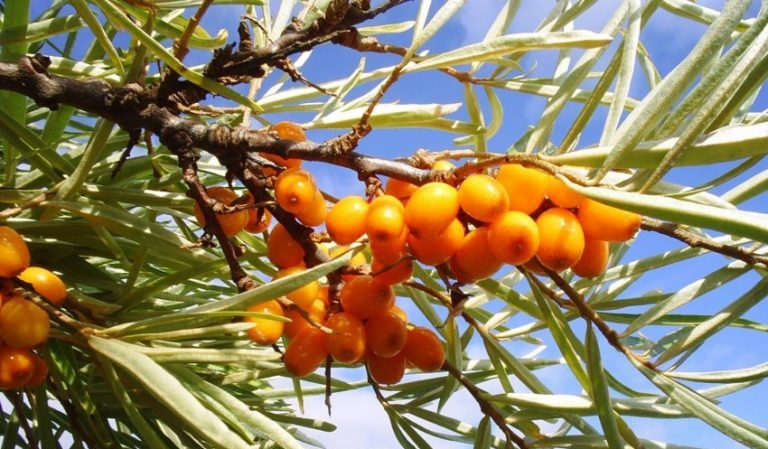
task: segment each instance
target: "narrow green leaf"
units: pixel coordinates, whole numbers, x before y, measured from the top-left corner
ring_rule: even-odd
[[[72,6],[77,10],[78,14],[87,24],[97,41],[108,55],[118,73],[123,74],[125,70],[119,55],[113,44],[111,39],[88,6],[85,0],[71,0]]]
[[[600,420],[606,440],[610,449],[620,449],[624,447],[624,443],[619,433],[613,405],[610,395],[601,359],[599,346],[595,337],[591,322],[587,324],[586,337],[586,355],[587,369],[589,374],[590,388],[589,390]]]
[[[674,371],[665,373],[667,376],[679,379],[700,382],[725,383],[746,382],[754,380],[763,379],[768,376],[768,362],[748,368],[724,371],[698,372],[684,372]]]

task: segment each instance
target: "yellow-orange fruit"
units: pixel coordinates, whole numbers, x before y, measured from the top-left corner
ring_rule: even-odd
[[[438,160],[433,164],[432,169],[432,170],[441,171],[445,171],[455,169],[455,165],[452,163],[446,160]]]
[[[388,178],[385,184],[384,190],[385,194],[393,196],[400,200],[405,200],[409,198],[415,192],[418,187],[417,186],[406,181],[399,180],[394,178]]]
[[[45,341],[48,337],[50,326],[48,314],[41,308],[32,302],[18,297],[5,302],[0,310],[0,336],[5,343],[10,346],[16,348],[26,348],[33,347]]]
[[[547,192],[547,197],[556,205],[563,208],[570,209],[579,207],[584,198],[583,196],[569,187],[562,181],[556,177],[550,175],[548,177]]]
[[[585,239],[585,243],[584,250],[581,257],[577,263],[571,268],[574,273],[582,277],[593,277],[601,275],[607,267],[609,254],[609,246],[608,242],[599,240]]]
[[[322,225],[325,222],[328,211],[326,207],[325,200],[322,194],[319,190],[315,190],[313,199],[309,206],[301,212],[296,213],[296,218],[306,226],[314,227]]]
[[[294,338],[301,330],[312,325],[310,324],[298,310],[293,309],[289,309],[284,312],[286,318],[288,318],[292,321],[284,323],[284,334],[289,338]],[[327,315],[328,306],[322,298],[317,298],[313,300],[309,309],[305,310],[309,319],[316,324],[321,324],[325,322]]]
[[[284,355],[284,361],[287,371],[294,376],[299,377],[303,377],[313,372],[324,363],[328,355],[327,342],[327,334],[323,331],[314,327],[307,327],[300,332],[290,343],[287,348]]]
[[[270,128],[279,138],[284,140],[301,141],[307,140],[305,134],[301,127],[294,123],[288,121],[276,123]],[[280,156],[267,153],[260,153],[261,156],[278,164],[290,168],[295,168],[300,166],[302,161],[299,159],[284,158]],[[274,172],[270,169],[265,171],[269,174]]]
[[[494,274],[501,267],[502,263],[495,255],[491,249],[489,243],[487,227],[479,227],[466,234],[458,248],[450,260],[450,268],[457,280],[464,283],[468,283],[487,278]]]
[[[311,176],[307,171],[300,169],[289,169],[282,172],[277,178],[275,182],[274,189],[275,199],[280,207],[293,214],[301,213],[309,208],[314,200],[316,191],[316,186]]]
[[[509,198],[504,186],[492,177],[484,174],[472,174],[463,181],[458,190],[458,196],[461,209],[469,215],[479,221],[488,222],[495,220],[507,211],[509,206]]]
[[[17,276],[19,279],[27,283],[32,285],[33,289],[41,296],[56,305],[60,305],[65,301],[67,294],[66,286],[60,278],[55,274],[43,268],[37,267],[29,267]]]
[[[319,293],[319,285],[318,281],[312,281],[285,295],[298,306],[306,310],[310,308],[312,303]],[[276,273],[274,279],[277,279],[305,271],[306,269],[303,265],[299,265],[281,270]]]
[[[359,270],[363,269],[367,264],[368,262],[363,252],[358,252],[347,262],[347,269],[350,271],[346,273],[342,273],[342,280],[346,282],[359,274]],[[330,250],[329,254],[332,259],[340,256],[350,250],[347,246],[338,246]]]
[[[459,196],[457,191],[453,186],[439,182],[432,182],[423,185],[416,190],[408,201],[405,210],[405,222],[411,233],[421,239],[433,238],[444,231],[457,216],[459,208]]]
[[[32,353],[25,349],[13,348],[9,346],[2,346],[0,349],[0,389],[18,389],[24,386],[30,379],[34,372],[35,366]]]
[[[230,237],[236,235],[244,228],[248,221],[249,215],[247,210],[243,209],[230,213],[216,213],[216,217],[219,224],[225,234]],[[230,206],[238,200],[238,195],[232,190],[226,187],[214,186],[206,189],[206,192],[209,197],[226,206]],[[193,207],[195,216],[201,227],[205,227],[206,221],[200,205],[196,202]]]
[[[389,264],[394,263],[400,259],[406,248],[406,245],[409,234],[408,228],[404,227],[400,235],[394,240],[386,242],[382,242],[373,240],[369,242],[370,249],[374,259],[377,259],[380,263]]]
[[[386,358],[378,356],[371,352],[367,352],[366,357],[366,361],[370,375],[377,383],[384,384],[394,384],[399,382],[404,375],[406,367],[406,359],[402,352],[397,354],[392,357]]]
[[[640,215],[600,203],[591,199],[585,198],[580,205],[577,216],[583,228],[584,234],[587,238],[612,242],[621,242],[626,241],[634,237],[640,226],[641,220]]]
[[[34,366],[33,372],[31,376],[27,381],[24,386],[28,388],[35,388],[41,386],[47,379],[49,371],[48,367],[45,361],[39,356],[33,353],[32,358]]]
[[[584,249],[584,234],[576,216],[566,209],[560,208],[551,208],[540,214],[536,221],[540,237],[540,244],[536,254],[539,262],[546,267],[554,271],[559,271],[569,268],[578,262]]]
[[[405,322],[395,313],[390,310],[385,313],[373,316],[366,322],[365,327],[368,349],[373,353],[381,357],[391,357],[397,354],[402,350],[406,343],[408,332]]]
[[[403,322],[408,323],[408,317],[406,312],[401,308],[396,305],[392,305],[388,310],[388,312],[393,313],[399,317]]]
[[[359,196],[347,196],[336,203],[327,214],[326,221],[326,228],[331,238],[338,244],[345,245],[353,242],[362,236],[366,230],[365,219],[369,206],[365,199]]]
[[[15,276],[27,268],[30,262],[30,254],[27,246],[20,235],[12,228],[5,226],[0,226],[0,277],[11,278]]]
[[[394,304],[395,298],[394,291],[391,286],[375,279],[369,275],[362,275],[356,277],[349,282],[345,283],[340,292],[340,301],[344,311],[351,313],[364,320],[374,315],[379,314],[384,312]]]
[[[538,249],[540,237],[536,222],[528,215],[518,211],[509,211],[489,224],[488,229],[489,246],[496,257],[504,263],[516,265],[523,264],[533,257]]]
[[[300,244],[294,240],[283,225],[278,223],[272,230],[269,235],[267,246],[268,258],[273,264],[280,268],[287,268],[298,265],[302,263],[305,255],[304,251]]]
[[[320,299],[327,307],[330,306],[330,302],[329,287],[328,285],[321,285],[319,290],[317,299]]]
[[[445,354],[443,346],[441,342],[435,333],[428,329],[423,327],[416,327],[408,330],[407,340],[403,353],[407,361],[414,366],[422,371],[428,372],[439,370],[443,365],[445,361]]]
[[[518,164],[506,164],[501,166],[495,178],[503,185],[507,192],[509,197],[509,209],[520,211],[527,214],[534,212],[543,202],[546,192],[548,181],[547,175],[537,170],[524,167]]]
[[[244,322],[254,323],[254,326],[247,331],[249,336],[252,341],[259,345],[271,345],[277,342],[284,332],[284,322],[276,320],[251,316],[244,316]],[[271,300],[263,303],[253,305],[246,310],[250,312],[266,313],[282,317],[284,316],[282,308],[276,300]]]
[[[328,337],[328,350],[335,360],[344,363],[354,363],[360,361],[365,354],[367,343],[367,337],[363,321],[354,314],[347,312],[342,312],[331,315],[324,325],[333,331]]]
[[[375,279],[387,284],[392,285],[398,284],[404,282],[410,278],[413,270],[413,264],[411,259],[404,252],[398,262],[391,264],[387,264],[379,261],[378,259],[374,258],[372,262],[371,269],[373,275]]]
[[[465,235],[465,230],[463,225],[458,219],[454,219],[448,227],[441,233],[431,239],[420,239],[412,235],[408,236],[408,244],[414,256],[421,262],[428,265],[439,265],[449,260],[459,247]]]
[[[392,196],[388,195],[381,195],[372,201],[366,213],[365,222],[365,229],[370,241],[386,246],[396,242],[402,234],[405,227],[404,214],[404,209],[399,200]]]
[[[250,208],[248,211],[248,220],[245,227],[245,230],[253,234],[264,232],[270,224],[272,216],[268,210],[264,208]],[[248,197],[247,204],[254,205],[254,200],[252,195],[248,192],[247,197]]]

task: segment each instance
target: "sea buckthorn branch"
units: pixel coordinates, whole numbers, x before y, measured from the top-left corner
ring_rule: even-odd
[[[443,366],[446,371],[458,381],[462,384],[478,404],[482,412],[491,419],[502,432],[504,434],[508,447],[513,443],[521,449],[526,449],[527,446],[523,438],[515,433],[507,423],[504,417],[499,410],[482,396],[486,393],[475,384],[461,372],[461,370],[446,361]]]
[[[659,220],[647,217],[643,217],[641,224],[642,229],[656,232],[678,240],[686,244],[691,247],[702,248],[728,256],[732,258],[740,260],[750,265],[761,265],[768,268],[768,257],[754,252],[740,246],[722,244],[687,230],[682,226],[678,224]]]

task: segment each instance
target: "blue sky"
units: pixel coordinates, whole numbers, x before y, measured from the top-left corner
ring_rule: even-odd
[[[330,420],[339,426],[335,433],[312,435],[331,448],[358,448],[379,449],[397,447],[386,417],[369,389],[334,395],[334,415],[328,419],[321,398],[308,398],[306,415]],[[683,365],[685,371],[743,368],[764,362],[768,335],[735,328],[708,340],[705,347]],[[663,76],[672,70],[692,47],[705,30],[703,25],[679,18],[665,11],[658,11],[640,36]],[[469,0],[461,12],[425,46],[432,54],[481,40],[502,4],[503,0]],[[742,447],[704,424],[688,419],[661,422],[647,419],[626,418],[640,437],[714,449]],[[420,129],[376,130],[361,143],[360,152],[387,157],[410,155],[419,148],[440,150],[454,147],[452,140],[456,135]],[[453,79],[440,73],[420,73],[406,76],[385,95],[385,102],[418,103],[447,103],[464,102],[463,88]],[[501,91],[499,95],[505,107],[504,127],[490,142],[491,151],[502,152],[538,120],[546,103],[544,97]],[[709,256],[692,261],[678,264],[644,279],[627,292],[624,297],[639,295],[658,289],[674,291],[727,263],[721,256]],[[350,50],[328,46],[316,49],[302,70],[307,78],[319,83],[347,77],[356,68],[360,55]],[[764,405],[754,399],[768,396],[768,385],[762,384],[724,398],[722,407],[761,426],[768,426]],[[758,276],[749,274],[734,282],[728,289],[705,295],[679,311],[683,313],[707,314],[715,312],[750,288]],[[336,196],[362,193],[362,185],[352,172],[320,164],[309,164],[321,187]],[[623,357],[606,345],[602,346],[606,367],[613,374],[642,391],[657,393],[656,389],[636,372]],[[518,14],[509,29],[510,33],[533,31],[554,1],[523,1]],[[623,260],[628,261],[680,246],[676,241],[643,232]],[[536,372],[555,393],[580,394],[580,389],[565,365]],[[240,9],[215,5],[206,16],[204,24],[211,33],[223,27],[229,31],[230,40],[234,39]],[[557,56],[555,51],[529,53],[520,63],[531,77],[551,77]],[[721,164],[714,167],[675,170],[665,180],[695,186],[735,164]],[[458,393],[445,408],[445,413],[477,426],[481,413],[466,393]],[[617,4],[617,0],[598,0],[590,13],[576,21],[576,28],[598,31]],[[390,23],[413,19],[419,2],[410,2],[377,19],[376,23]],[[594,144],[599,138],[607,108],[601,108],[581,139],[580,148]],[[567,107],[554,133],[556,140],[561,137],[580,108],[579,103]],[[366,71],[398,63],[395,56],[367,55]],[[722,194],[737,183],[765,169],[768,164],[762,162],[737,179],[714,190]],[[648,91],[638,67],[630,94],[639,99]],[[548,345],[538,357],[560,357],[557,348],[543,331],[536,334]],[[764,322],[768,312],[768,302],[752,308],[744,317]],[[743,208],[763,212],[768,211],[765,197],[759,197],[744,203]],[[319,141],[338,134],[338,130],[309,130],[308,138]],[[412,35],[406,33],[381,37],[386,42],[407,45]],[[529,344],[514,342],[507,346],[520,357],[535,348]],[[269,120],[289,119],[308,122],[310,115],[270,115]],[[475,357],[484,357],[480,342],[472,342],[469,353]],[[189,55],[189,63],[203,63],[209,55],[200,52]],[[663,335],[671,328],[652,328],[646,334],[654,339]],[[768,104],[766,94],[761,93],[754,110],[763,110]],[[413,321],[418,322],[417,312],[401,298],[400,303],[408,308]],[[722,1],[699,1],[703,5],[718,9],[722,7]],[[571,323],[577,335],[583,335],[584,327],[579,320]],[[374,85],[370,83],[350,94],[351,99],[365,92]],[[489,382],[482,387],[498,392],[498,385]],[[450,117],[459,119],[467,118],[463,109]],[[33,1],[33,8],[45,9],[45,2]],[[520,325],[528,322],[521,316],[510,323]],[[265,81],[265,90],[277,77],[273,75]],[[451,444],[435,442],[435,447],[448,448]],[[756,15],[757,1],[748,16]],[[577,59],[581,52],[574,51],[572,61]],[[124,42],[125,36],[118,36],[117,43]],[[433,11],[443,2],[435,1]],[[359,378],[359,370],[349,378]],[[605,67],[605,59],[597,67]]]

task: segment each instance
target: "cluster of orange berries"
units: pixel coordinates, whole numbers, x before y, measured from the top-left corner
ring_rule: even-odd
[[[43,268],[30,266],[30,254],[26,244],[18,233],[10,227],[0,226],[0,389],[18,389],[24,387],[37,387],[44,383],[48,374],[48,368],[44,360],[32,351],[47,340],[50,327],[48,313],[33,302],[25,298],[22,290],[16,287],[15,279],[31,286],[38,295],[55,305],[61,305],[67,297],[66,286],[57,275]]]
[[[314,281],[286,295],[296,308],[284,308],[275,300],[253,306],[250,311],[289,317],[289,324],[252,316],[245,319],[254,323],[248,334],[259,344],[273,344],[285,333],[290,340],[284,359],[288,371],[299,377],[315,371],[329,356],[341,363],[365,362],[373,378],[381,383],[399,382],[408,363],[424,371],[438,370],[444,362],[443,347],[438,337],[428,329],[410,326],[404,312],[396,307],[393,286],[410,279],[414,259],[426,265],[446,265],[459,282],[470,283],[490,277],[505,264],[522,265],[535,273],[543,273],[542,266],[557,272],[568,269],[583,277],[599,276],[607,268],[609,243],[630,240],[640,227],[640,216],[585,198],[554,176],[517,164],[503,164],[493,176],[477,172],[463,179],[458,188],[443,182],[432,182],[419,186],[392,178],[387,181],[383,194],[369,201],[360,196],[347,196],[328,209],[311,175],[300,167],[301,161],[263,155],[286,168],[276,176],[273,192],[278,205],[309,227],[325,225],[328,235],[336,244],[331,257],[348,250],[348,245],[366,236],[372,256],[369,274],[345,275],[337,305],[329,302],[327,288]],[[277,278],[305,270],[303,248],[280,223],[268,233],[268,259],[280,269]],[[282,139],[304,140],[303,131],[296,125],[283,121],[272,129]],[[253,222],[243,210],[236,226],[229,226],[234,214],[218,215],[220,223],[230,236]],[[211,188],[211,196],[220,189],[230,192],[220,200],[227,204],[250,201],[225,188]],[[361,252],[349,264],[358,269],[368,264]],[[445,161],[437,161],[432,170],[451,170],[455,166]],[[257,223],[259,232],[267,228],[263,219]]]

